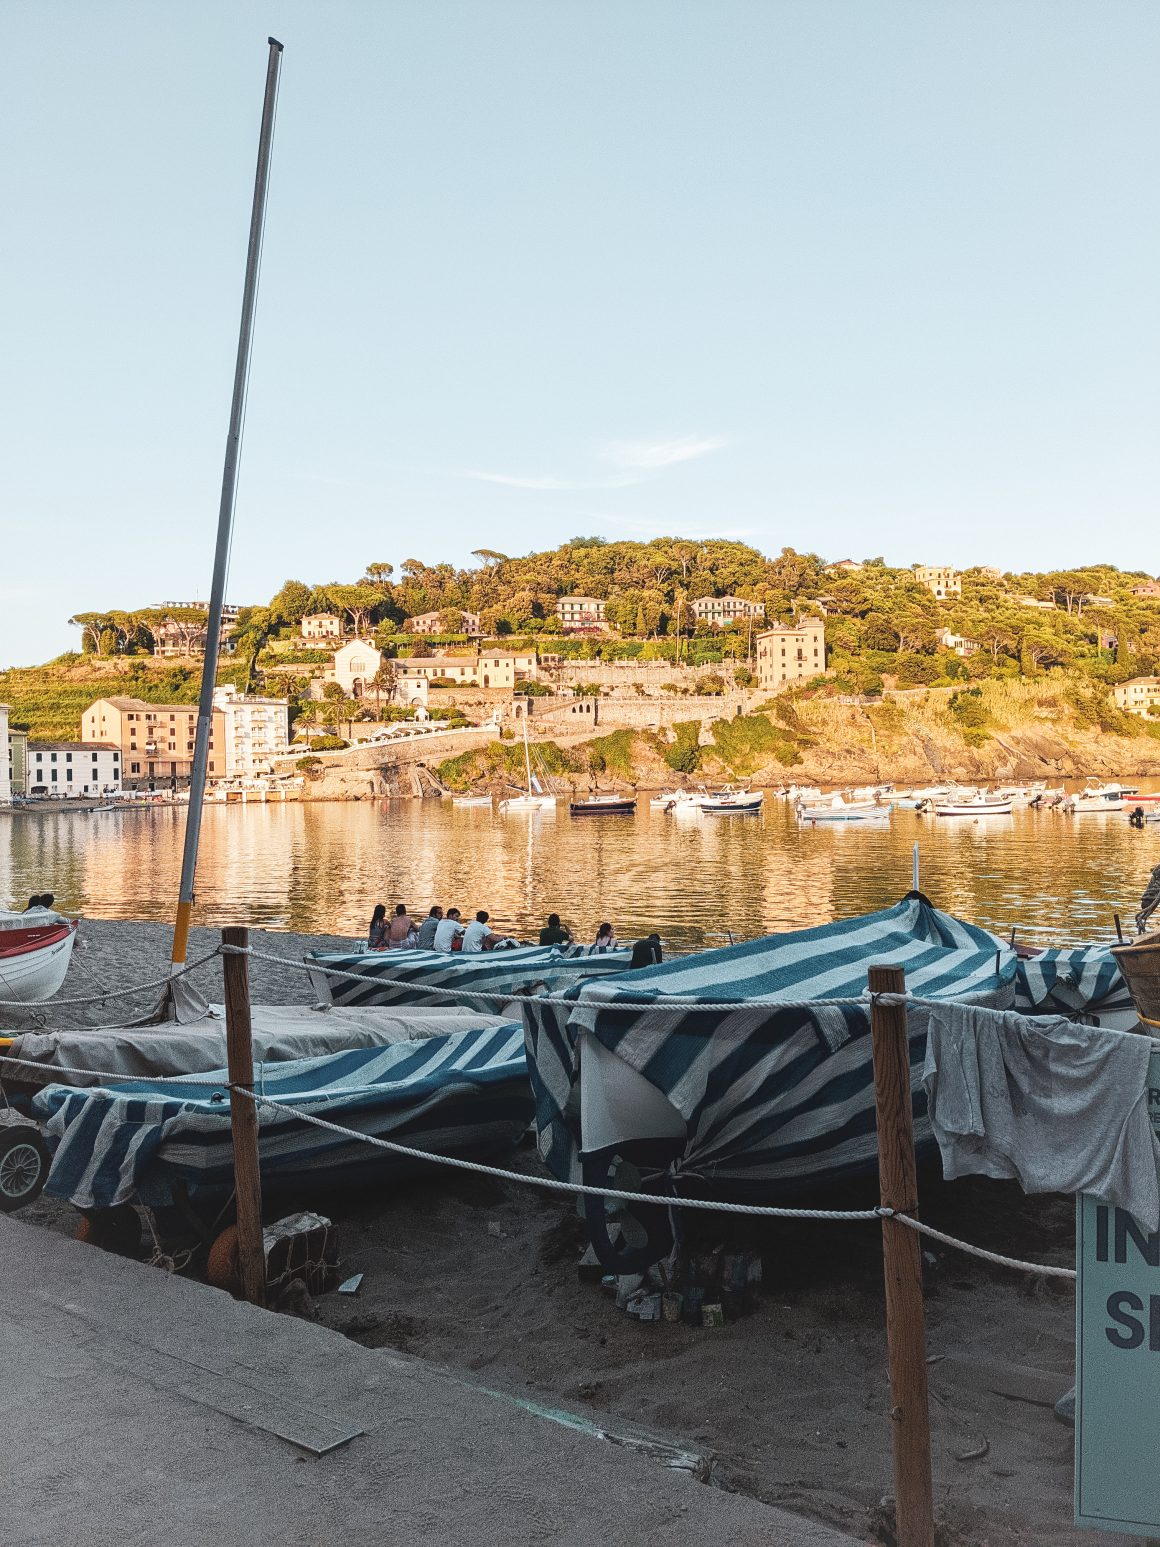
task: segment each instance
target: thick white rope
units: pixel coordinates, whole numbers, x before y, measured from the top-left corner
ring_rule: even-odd
[[[130,997],[136,994],[163,988],[173,981],[206,965],[221,953],[221,948],[216,948],[204,956],[168,974],[162,978],[116,990],[104,991],[98,994],[68,998],[53,998],[41,1001],[0,1000],[0,1011],[11,1009],[28,1009],[42,1012],[60,1007],[94,1004],[113,999]]]
[[[911,1215],[898,1211],[880,1210],[884,1217],[889,1217],[910,1228],[941,1243],[997,1265],[1055,1278],[1074,1280],[1078,1277],[1075,1269],[1032,1263],[990,1251],[961,1241],[940,1231]]]

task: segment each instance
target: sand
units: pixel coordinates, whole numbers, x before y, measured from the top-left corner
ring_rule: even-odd
[[[866,1541],[891,1541],[885,1498],[893,1493],[879,1230],[864,1224],[742,1224],[726,1237],[715,1225],[699,1226],[706,1239],[762,1251],[765,1287],[756,1313],[718,1330],[639,1324],[576,1272],[583,1235],[571,1207],[526,1187],[452,1175],[325,1201],[340,1228],[343,1268],[366,1276],[357,1299],[323,1296],[306,1313],[370,1347],[392,1347],[473,1373],[480,1382],[613,1422],[619,1416],[714,1453],[723,1485],[844,1528]],[[1072,1432],[1054,1418],[1051,1402],[1073,1382],[1074,1299],[1070,1284],[1017,1274],[941,1248],[925,1257],[935,1488],[942,1547],[1080,1543],[1093,1538],[1072,1528]],[[1070,1198],[1025,1198],[1011,1185],[974,1180],[950,1184],[924,1175],[920,1190],[924,1218],[978,1244],[1048,1262],[1071,1262],[1075,1213]],[[93,973],[109,986],[163,973],[169,931],[148,924],[85,922],[85,940],[62,994],[83,992]],[[308,1002],[305,977],[254,965],[254,1000]],[[297,958],[319,940],[254,931],[254,946]],[[71,1233],[77,1215],[44,1199],[20,1217]],[[220,998],[220,965],[199,973],[202,991]],[[530,1144],[516,1153],[517,1168],[543,1174]],[[209,948],[214,936],[196,930],[190,957]],[[850,1193],[820,1203],[850,1206]]]

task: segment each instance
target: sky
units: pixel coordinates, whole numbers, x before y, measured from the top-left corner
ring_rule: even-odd
[[[0,194],[4,215],[0,403],[0,666],[38,662],[79,644],[72,613],[208,595],[269,32],[285,45],[229,595],[237,603],[265,602],[285,578],[357,580],[367,562],[466,562],[480,546],[520,554],[574,537],[735,536],[766,550],[1026,569],[1095,562],[1160,571],[1160,204],[1158,200],[1160,9],[1150,0],[699,0],[311,0],[199,0],[198,6],[96,0],[10,0],[0,13]]]

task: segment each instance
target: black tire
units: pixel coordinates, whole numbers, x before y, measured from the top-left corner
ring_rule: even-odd
[[[11,1213],[25,1206],[39,1196],[47,1178],[51,1162],[51,1152],[35,1127],[22,1123],[0,1128],[0,1212]]]

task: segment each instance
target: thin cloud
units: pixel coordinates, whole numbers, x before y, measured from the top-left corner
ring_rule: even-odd
[[[602,457],[616,466],[646,470],[655,470],[702,457],[723,448],[727,442],[724,436],[690,435],[674,439],[659,441],[619,441],[607,443],[602,449]]]
[[[496,473],[469,468],[462,476],[478,481],[516,488],[542,492],[571,491],[626,487],[643,482],[641,477],[628,475],[595,479],[565,479],[550,475],[543,476]]]

